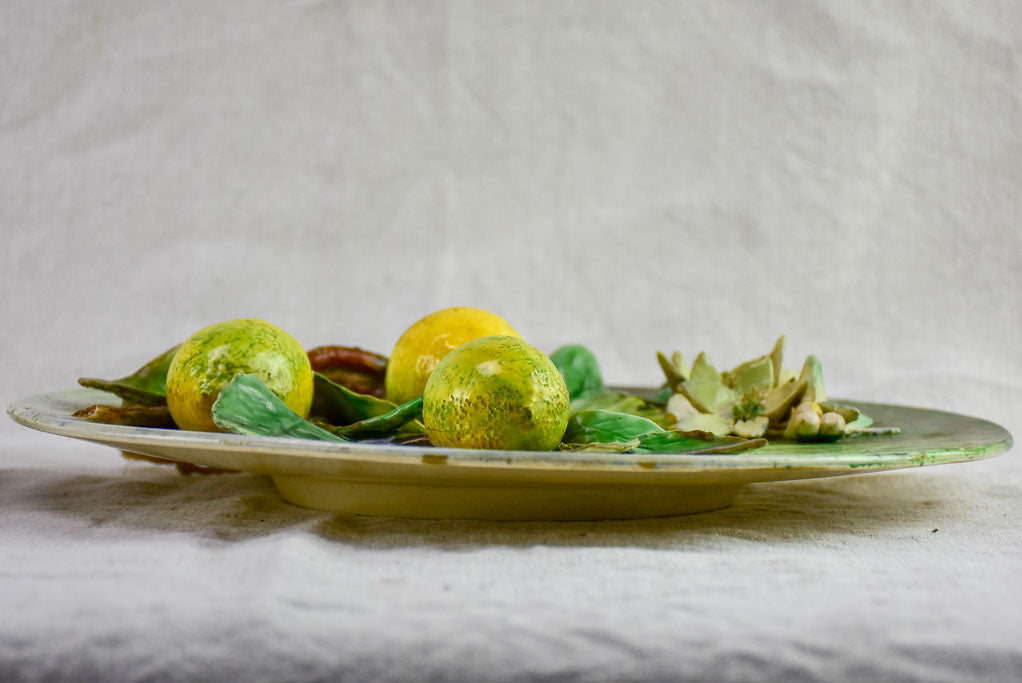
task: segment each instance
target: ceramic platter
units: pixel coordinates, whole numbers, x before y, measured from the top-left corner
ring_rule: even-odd
[[[305,507],[355,514],[438,519],[544,520],[617,519],[680,515],[730,506],[743,484],[846,475],[975,460],[1000,454],[1011,448],[1012,436],[1003,428],[988,421],[940,411],[849,401],[873,417],[877,425],[901,427],[900,435],[854,437],[828,444],[774,442],[763,448],[730,455],[625,454],[467,450],[384,444],[341,444],[298,439],[258,437],[98,424],[71,417],[72,412],[95,403],[116,403],[109,393],[80,389],[34,396],[11,405],[7,412],[16,422],[41,431],[112,446],[117,449],[194,464],[239,470],[270,476],[284,500]]]

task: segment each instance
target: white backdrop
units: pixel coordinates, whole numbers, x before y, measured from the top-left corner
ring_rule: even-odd
[[[4,359],[3,404],[38,392],[71,388],[77,377],[123,375],[204,325],[233,317],[262,317],[286,329],[306,345],[348,343],[388,353],[403,328],[432,309],[472,304],[501,314],[533,344],[548,351],[570,341],[590,345],[612,383],[658,384],[655,350],[707,351],[719,367],[766,352],[783,331],[793,357],[818,354],[832,395],[942,408],[985,417],[1022,433],[1022,5],[1015,2],[818,2],[7,2],[0,6],[0,224],[2,240],[0,353]],[[20,428],[7,419],[0,424],[3,443],[43,458],[62,448],[83,459],[115,456]],[[1022,482],[1015,454],[939,476],[968,490],[980,480]],[[1022,632],[1018,619],[998,626]]]
[[[793,355],[819,354],[834,391],[847,395],[971,410],[1020,400],[1022,360],[1014,339],[1022,329],[1022,149],[1019,5],[995,4],[701,3],[217,3],[47,3],[6,3],[1,24],[0,209],[4,238],[2,350],[9,363],[4,398],[65,387],[79,375],[106,375],[129,369],[208,323],[241,316],[266,317],[308,344],[355,343],[387,353],[405,326],[432,309],[463,303],[497,311],[542,349],[576,340],[593,346],[613,382],[657,383],[656,349],[707,350],[720,366],[760,354],[787,331]]]

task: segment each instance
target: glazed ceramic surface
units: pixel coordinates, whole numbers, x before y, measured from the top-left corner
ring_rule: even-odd
[[[685,514],[730,506],[742,484],[845,475],[975,460],[1000,454],[1011,448],[1012,436],[1003,428],[988,421],[940,411],[852,401],[880,425],[901,427],[900,435],[854,437],[827,444],[806,444],[778,441],[759,449],[728,455],[676,455],[569,452],[495,451],[366,443],[338,443],[96,424],[70,416],[76,410],[97,403],[117,403],[111,394],[85,389],[31,396],[10,406],[7,413],[18,423],[37,430],[98,443],[149,456],[268,475],[286,500],[302,506],[355,514],[442,519],[552,520],[617,519]]]

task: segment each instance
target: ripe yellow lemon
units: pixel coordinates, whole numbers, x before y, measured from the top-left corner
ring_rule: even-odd
[[[166,387],[168,407],[175,422],[181,429],[201,431],[220,431],[212,421],[210,410],[221,389],[238,373],[255,374],[292,410],[304,418],[309,414],[313,393],[313,374],[307,354],[299,342],[286,332],[271,324],[257,319],[238,319],[212,325],[197,332],[181,345],[169,366]]]
[[[449,353],[466,342],[483,337],[497,335],[520,336],[503,318],[492,313],[472,307],[452,307],[435,312],[419,320],[406,330],[397,341],[388,361],[385,377],[385,389],[388,400],[400,404],[423,395],[427,380],[439,362]]]
[[[563,377],[548,357],[518,337],[506,336],[491,336],[468,342],[452,352],[439,363],[427,382],[423,399],[423,421],[432,443],[436,446],[512,450],[553,450],[560,442],[568,423],[570,398]]]

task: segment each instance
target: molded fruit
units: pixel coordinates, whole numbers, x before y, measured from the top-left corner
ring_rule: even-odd
[[[307,353],[295,338],[276,326],[258,319],[237,319],[212,325],[197,332],[180,346],[170,365],[167,377],[167,403],[175,423],[182,429],[201,431],[220,431],[212,421],[210,410],[221,389],[237,374],[255,374],[293,411],[303,417],[308,416],[313,394],[313,375]]]
[[[431,441],[435,446],[514,450],[552,450],[558,446],[566,428],[570,410],[569,394],[563,378],[551,360],[544,354],[515,336],[491,336],[466,343],[446,356],[437,366],[426,384],[423,408],[423,420]]]
[[[494,314],[480,309],[468,307],[452,307],[435,312],[422,318],[406,330],[397,341],[389,359],[385,376],[386,398],[398,405],[423,395],[426,382],[436,366],[447,354],[466,342],[479,338],[496,335],[520,336],[505,320]]]

